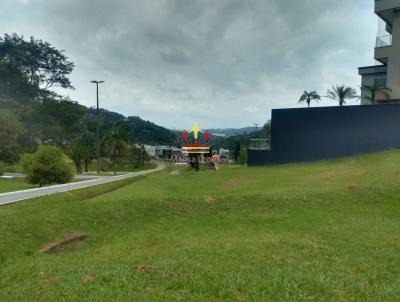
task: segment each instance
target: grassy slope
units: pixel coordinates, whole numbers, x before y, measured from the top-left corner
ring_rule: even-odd
[[[3,193],[12,191],[28,189],[30,188],[34,188],[35,186],[28,183],[23,179],[0,179],[0,193]]]
[[[0,193],[3,193],[39,187],[38,185],[29,184],[24,178],[16,178],[12,179],[0,179]],[[153,163],[146,163],[143,167],[139,168],[123,167],[118,170],[118,174],[124,174],[128,172],[136,172],[156,168],[157,165]],[[84,173],[86,175],[93,176],[97,176],[99,175],[95,172],[95,164],[90,166],[94,168],[90,170],[94,172]],[[114,172],[101,172],[100,176],[112,176]],[[82,181],[80,180],[72,180],[72,182],[77,181]],[[15,171],[15,169],[11,169],[9,170]]]
[[[282,301],[396,301],[400,295],[400,245],[398,232],[400,225],[400,152],[394,151],[369,156],[317,163],[255,168],[240,168],[173,175],[164,172],[134,180],[123,181],[132,183],[116,191],[88,199],[100,189],[107,190],[119,184],[109,184],[100,188],[92,188],[0,207],[0,301],[58,300],[81,301],[175,301],[179,300]],[[55,255],[43,255],[37,252],[38,247],[63,235],[80,231],[89,232],[90,239]]]

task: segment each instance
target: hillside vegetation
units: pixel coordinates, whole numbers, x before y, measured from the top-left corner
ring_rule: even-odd
[[[63,51],[55,49],[50,43],[32,38],[28,40],[15,34],[0,36],[0,162],[11,164],[18,161],[22,153],[35,151],[39,144],[49,144],[64,148],[77,143],[87,146],[94,158],[97,117],[96,109],[86,107],[62,95],[55,93],[53,88],[74,89],[69,77],[74,68],[74,63],[70,61]],[[131,143],[142,144],[173,144],[175,140],[175,134],[169,130],[134,116],[129,117],[102,109],[100,113],[100,139],[103,140],[110,132],[115,123],[118,127],[125,140]],[[103,147],[100,155],[105,156],[107,152]],[[93,99],[93,106],[97,101]]]
[[[0,301],[223,301],[396,301],[400,295],[400,244],[398,232],[400,225],[400,151],[392,151],[377,154],[308,164],[298,164],[252,168],[224,168],[219,171],[205,171],[193,173],[183,171],[178,175],[170,174],[168,170],[138,179],[18,203],[0,207]],[[38,252],[39,248],[64,236],[79,232],[88,233],[88,239],[51,255]]]

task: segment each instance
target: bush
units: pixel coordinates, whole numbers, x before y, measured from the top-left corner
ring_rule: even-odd
[[[247,150],[246,146],[242,145],[240,148],[240,150],[238,156],[238,161],[240,164],[241,165],[245,165],[247,162],[247,156],[248,158]]]
[[[0,162],[0,176],[3,175],[3,174],[5,170],[5,168],[4,163]]]
[[[100,158],[99,163],[99,165],[100,171],[107,172],[111,170],[112,168],[112,164],[111,160],[110,160],[107,158]]]
[[[66,183],[70,181],[72,177],[72,168],[64,160],[62,151],[56,147],[41,145],[34,154],[24,154],[21,160],[23,168],[29,182],[33,184],[39,184],[40,186],[53,183]]]

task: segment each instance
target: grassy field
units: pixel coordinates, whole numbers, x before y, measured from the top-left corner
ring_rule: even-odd
[[[394,151],[353,158],[308,164],[299,164],[254,168],[227,168],[219,171],[183,172],[179,175],[173,175],[166,171],[144,177],[0,207],[0,301],[310,301],[400,301],[400,151]],[[43,245],[75,232],[87,232],[90,238],[53,255],[42,254],[37,251]]]
[[[37,185],[29,184],[24,178],[16,178],[12,179],[0,179],[0,194],[2,193],[40,187]],[[117,174],[125,174],[129,172],[135,172],[145,170],[154,169],[158,165],[148,162],[143,167],[139,168],[134,168],[123,166],[125,167],[119,167]],[[97,177],[98,176],[113,176],[113,172],[102,172],[98,175],[95,171],[95,164],[93,164],[93,172],[84,173],[84,175]],[[6,166],[8,167],[7,171],[16,172],[14,171],[23,172],[19,168],[18,164],[13,166]],[[82,181],[82,179],[74,180],[74,178],[71,182]]]
[[[38,186],[35,186],[28,183],[22,178],[16,178],[12,179],[0,179],[0,193],[4,193],[6,192],[20,190],[33,188]]]

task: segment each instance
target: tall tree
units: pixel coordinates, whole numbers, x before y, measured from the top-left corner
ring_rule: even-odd
[[[309,108],[310,106],[311,101],[315,101],[317,102],[321,100],[321,98],[319,94],[315,91],[311,91],[311,92],[304,91],[304,92],[300,98],[298,102],[298,103],[302,103],[306,102]]]
[[[118,157],[118,156],[122,155],[120,154],[125,151],[127,146],[126,142],[122,136],[119,132],[117,125],[115,122],[110,133],[105,137],[104,142],[111,152],[111,158],[113,165],[114,175],[116,175],[116,165]]]
[[[238,156],[238,161],[242,166],[246,164],[247,162],[248,157],[247,148],[245,145],[242,145],[240,148],[240,150]]]
[[[82,173],[82,161],[83,163],[85,157],[88,152],[88,149],[84,146],[78,143],[73,143],[67,151],[66,153],[67,155],[74,163],[76,170],[77,173],[80,174]]]
[[[84,164],[85,172],[88,172],[88,168],[89,164],[95,156],[96,151],[95,140],[95,135],[86,130],[81,136],[78,140],[79,143],[85,147],[85,154],[83,160]]]
[[[72,71],[74,67],[74,63],[70,62],[64,54],[63,50],[59,50],[55,48],[49,43],[31,37],[29,41],[25,41],[23,37],[16,34],[5,34],[3,38],[0,38],[0,62],[16,67],[24,75],[29,83],[45,90],[55,86],[65,88],[73,88],[68,76]]]
[[[12,163],[16,162],[19,158],[20,152],[20,147],[18,143],[18,138],[24,133],[24,129],[19,121],[18,121],[16,112],[8,109],[0,109],[0,161],[7,163]]]
[[[363,85],[361,88],[361,89],[368,94],[364,96],[363,99],[368,101],[372,104],[375,104],[376,102],[376,98],[377,94],[381,94],[387,99],[388,99],[392,96],[390,96],[391,89],[381,85]]]
[[[326,95],[326,97],[339,102],[339,105],[342,106],[346,104],[346,100],[351,99],[360,98],[357,94],[356,90],[350,87],[347,87],[344,85],[340,86],[332,86],[332,88],[327,90]]]

